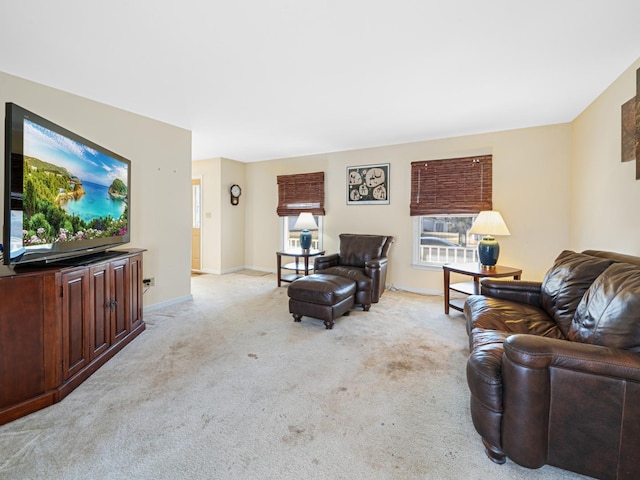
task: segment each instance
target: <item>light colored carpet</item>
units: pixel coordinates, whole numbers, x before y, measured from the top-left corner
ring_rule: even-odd
[[[259,277],[238,274],[193,276],[193,301],[146,314],[147,330],[59,404],[0,427],[0,479],[418,479],[503,479],[576,480],[584,477],[550,467],[530,471],[509,461],[500,467],[487,459],[470,419],[465,374],[467,339],[462,315],[444,316],[441,298],[389,290],[369,312],[357,310],[337,321],[333,330],[325,330],[322,321],[306,318],[295,324],[289,313],[286,287],[276,288],[275,274]]]
[[[246,269],[244,269],[237,272],[237,273],[245,275],[254,276],[262,276],[269,275],[269,272]]]

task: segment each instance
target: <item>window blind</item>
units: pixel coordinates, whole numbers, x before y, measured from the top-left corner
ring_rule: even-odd
[[[417,161],[411,163],[411,195],[410,216],[446,214],[476,214],[482,210],[492,210],[492,155],[436,160]]]
[[[278,192],[278,201],[277,212],[278,216],[296,216],[303,212],[310,212],[315,215],[325,215],[324,202],[324,172],[317,172],[313,173],[298,174],[277,176]]]

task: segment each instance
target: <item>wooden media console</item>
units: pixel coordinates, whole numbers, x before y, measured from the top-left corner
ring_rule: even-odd
[[[143,295],[143,249],[110,253],[109,257],[91,259],[80,265],[21,269],[16,271],[8,269],[0,276],[0,425],[4,424],[60,401],[144,330],[142,293]]]

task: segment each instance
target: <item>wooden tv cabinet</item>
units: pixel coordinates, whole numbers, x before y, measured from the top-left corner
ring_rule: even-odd
[[[0,274],[0,425],[4,424],[60,401],[145,329],[142,312],[143,249],[109,253],[113,256],[98,257],[76,266],[54,266],[36,269],[26,268],[15,270],[5,267]]]

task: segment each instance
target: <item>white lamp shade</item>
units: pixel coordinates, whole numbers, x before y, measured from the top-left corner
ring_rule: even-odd
[[[305,230],[303,229],[312,230],[317,230],[318,227],[311,212],[301,212],[293,228],[295,230]]]
[[[501,215],[498,211],[481,211],[478,215],[474,223],[468,233],[473,234],[504,236],[509,236],[510,233]]]

